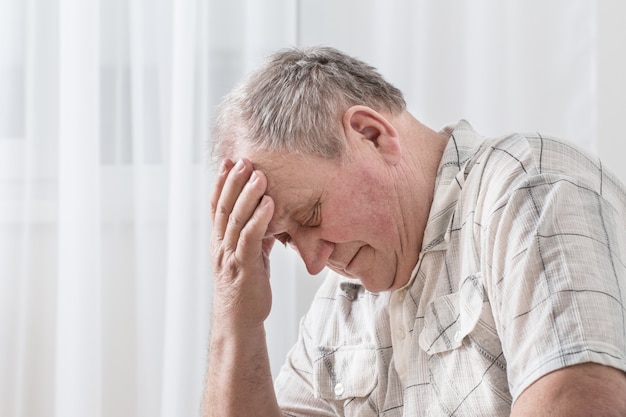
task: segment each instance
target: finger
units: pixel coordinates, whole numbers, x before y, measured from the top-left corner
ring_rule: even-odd
[[[273,243],[273,238],[269,239],[265,238],[266,231],[274,213],[274,203],[270,196],[263,195],[260,202],[255,208],[252,214],[239,234],[239,239],[237,243],[236,256],[239,260],[253,259],[260,256],[268,256]]]
[[[227,228],[225,232],[222,244],[225,249],[234,249],[238,244],[241,232],[251,219],[261,202],[267,187],[267,180],[261,171],[254,171],[243,188],[236,201],[232,211],[229,216]],[[264,228],[267,229],[267,223]]]
[[[236,203],[252,172],[252,165],[250,161],[243,159],[237,162],[228,173],[218,199],[215,211],[215,217],[213,223],[213,236],[219,240],[224,239],[228,226],[229,219]]]
[[[217,205],[225,183],[227,177],[229,172],[233,168],[234,164],[230,159],[226,159],[221,162],[218,173],[217,177],[216,182],[213,189],[210,200],[210,207],[211,221],[214,222],[215,221],[215,217]]]
[[[262,248],[263,254],[268,257],[276,241],[275,237],[271,237],[263,239],[262,246]]]

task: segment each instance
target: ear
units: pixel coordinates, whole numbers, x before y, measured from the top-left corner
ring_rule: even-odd
[[[343,127],[347,139],[350,144],[354,144],[372,146],[389,164],[394,165],[400,161],[401,157],[400,141],[398,132],[388,119],[381,114],[367,106],[355,105],[346,110],[343,117]]]

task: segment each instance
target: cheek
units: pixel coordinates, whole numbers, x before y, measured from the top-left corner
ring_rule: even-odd
[[[335,242],[362,241],[377,247],[395,247],[399,242],[398,231],[400,219],[396,205],[397,198],[394,194],[394,187],[389,178],[389,173],[382,167],[370,161],[366,164],[356,163],[342,173],[341,178],[336,177],[325,186],[327,193],[327,199],[322,206],[322,221],[327,239]]]
[[[389,199],[385,199],[374,193],[351,193],[334,207],[329,209],[334,222],[327,224],[337,235],[338,241],[363,241],[372,245],[377,242],[387,245],[393,244],[396,240],[394,236],[396,229],[393,214],[393,206]]]
[[[396,230],[396,227],[391,214],[389,205],[388,206],[380,207],[369,212],[367,214],[363,219],[362,226],[367,230],[368,234],[383,242],[388,245],[395,242],[394,234]]]
[[[395,200],[389,191],[388,185],[383,183],[380,177],[369,171],[361,172],[362,179],[360,186],[353,195],[353,199],[358,206],[357,210],[360,220],[367,229],[376,234],[382,236],[388,235],[395,231],[394,221],[395,205]]]

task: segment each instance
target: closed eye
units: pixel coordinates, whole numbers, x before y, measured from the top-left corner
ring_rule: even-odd
[[[311,227],[315,227],[320,225],[321,223],[321,202],[318,200],[315,204],[313,208],[313,212],[311,216],[307,221],[303,223],[304,226]]]
[[[317,200],[313,207],[313,211],[310,217],[306,221],[299,223],[305,227],[318,227],[321,223],[321,201]],[[293,242],[291,237],[288,233],[285,232],[274,235],[274,238],[280,242],[285,246]]]

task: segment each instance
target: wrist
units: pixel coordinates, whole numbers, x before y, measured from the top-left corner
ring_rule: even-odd
[[[252,302],[243,298],[237,298],[222,296],[214,295],[212,314],[212,326],[215,327],[223,328],[230,332],[241,333],[257,332],[264,329],[264,321],[268,313],[267,314],[259,308]]]
[[[261,338],[265,341],[265,328],[263,323],[254,326],[248,325],[242,325],[235,321],[214,319],[210,329],[211,340],[217,339],[222,340],[231,340],[236,341],[241,340],[252,339],[257,340]]]

